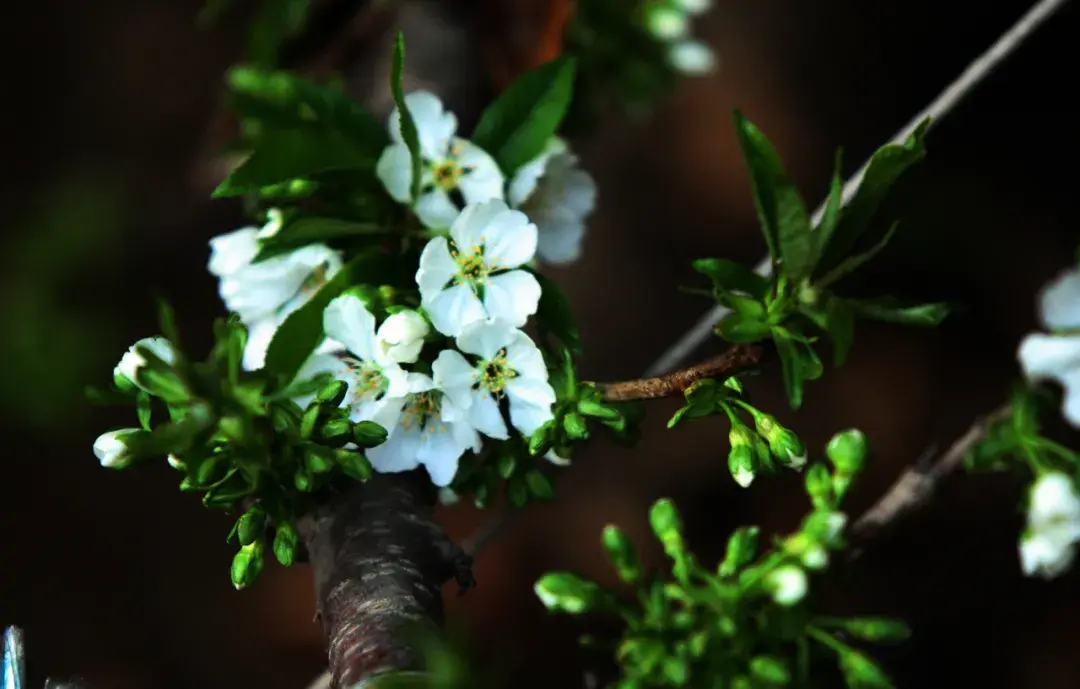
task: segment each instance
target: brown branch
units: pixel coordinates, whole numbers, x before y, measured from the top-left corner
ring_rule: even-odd
[[[968,452],[985,437],[991,425],[1009,416],[1012,407],[1005,404],[982,418],[978,419],[935,461],[922,461],[913,466],[906,468],[888,490],[854,523],[848,534],[857,542],[865,542],[872,539],[899,520],[927,503],[944,479],[959,468]],[[858,551],[854,551],[853,556],[857,556]]]
[[[722,354],[693,366],[655,377],[609,383],[598,383],[597,387],[601,392],[605,401],[616,402],[662,398],[681,394],[691,385],[700,380],[716,378],[726,378],[755,366],[761,362],[764,352],[762,346],[749,344],[738,344],[732,346]]]
[[[434,497],[429,479],[422,471],[402,474],[375,474],[368,482],[352,484],[348,490],[328,500],[301,521],[299,527],[315,579],[317,614],[327,638],[331,687],[344,689],[389,671],[422,669],[424,659],[413,643],[416,628],[440,626],[443,618],[441,586],[452,577],[464,588],[471,585],[470,558],[452,543],[433,519]]]

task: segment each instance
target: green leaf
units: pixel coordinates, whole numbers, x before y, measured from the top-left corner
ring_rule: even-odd
[[[399,113],[400,129],[402,140],[406,145],[410,153],[412,170],[411,185],[411,198],[416,200],[419,196],[422,172],[422,157],[417,129],[412,115],[406,105],[402,82],[404,66],[405,48],[403,32],[399,31],[397,35],[394,47],[391,77],[391,89],[394,101]]]
[[[734,112],[737,138],[749,173],[754,202],[773,264],[779,264],[781,273],[787,275],[792,282],[799,282],[814,269],[814,242],[805,206],[796,188],[787,178],[778,154],[765,136],[739,112]]]
[[[844,364],[853,342],[855,317],[854,310],[843,300],[834,297],[827,302],[825,328],[833,341],[834,365],[838,367]]]
[[[375,223],[354,222],[330,217],[305,216],[297,218],[287,223],[275,234],[262,240],[259,252],[252,262],[257,263],[267,258],[311,244],[386,235],[390,229]]]
[[[626,533],[613,524],[609,524],[604,527],[602,538],[602,544],[612,564],[621,580],[628,583],[635,583],[641,579],[641,570],[632,541]]]
[[[278,54],[282,44],[301,30],[307,17],[312,0],[262,0],[250,27],[247,46],[247,59],[253,63],[270,66],[278,62]]]
[[[834,171],[821,220],[814,231],[814,239],[816,258],[815,263],[820,260],[822,252],[829,243],[838,223],[843,203],[842,151],[837,149],[834,165]]]
[[[897,324],[917,326],[937,326],[948,316],[950,309],[949,305],[945,303],[934,303],[911,306],[902,306],[899,301],[891,297],[865,300],[847,300],[848,304],[852,306],[856,314],[864,318]]]
[[[853,649],[847,649],[839,654],[839,664],[845,680],[850,689],[892,689],[895,685],[880,667],[866,655]]]
[[[886,247],[893,237],[899,224],[894,221],[884,236],[872,247],[866,252],[853,256],[846,257],[838,265],[817,281],[815,285],[820,288],[827,287],[846,275],[856,270],[871,260]]]
[[[578,326],[571,310],[570,302],[562,291],[557,282],[539,273],[533,272],[541,288],[541,295],[536,315],[537,320],[540,328],[556,336],[562,344],[566,347],[575,355],[580,355],[582,350]]]
[[[929,119],[922,122],[903,145],[889,144],[877,150],[870,160],[863,179],[851,200],[840,214],[835,230],[821,241],[821,259],[818,265],[819,271],[829,271],[846,258],[873,218],[890,189],[899,177],[910,167],[924,158],[923,137],[930,123]]]
[[[800,349],[795,341],[784,331],[776,328],[773,332],[773,337],[777,352],[780,358],[785,389],[792,409],[797,409],[801,406],[803,398],[803,380],[801,375],[802,369],[800,362]]]
[[[771,327],[758,316],[739,312],[734,312],[728,314],[717,323],[714,332],[729,343],[748,343],[757,342],[769,337]]]
[[[764,299],[770,285],[770,281],[743,264],[726,259],[707,258],[693,260],[692,266],[695,271],[704,275],[712,281],[716,290],[723,291],[736,291],[743,292],[759,300]]]
[[[520,167],[540,155],[544,150],[552,136],[556,134],[572,99],[576,62],[573,56],[565,55],[521,75],[493,102],[483,112],[472,137],[473,143],[490,153],[508,178]]]
[[[551,500],[555,498],[555,493],[553,485],[548,477],[539,470],[534,469],[527,472],[524,476],[524,480],[530,494],[534,497],[541,500]]]
[[[907,624],[900,620],[881,617],[854,617],[845,619],[837,619],[819,620],[817,623],[842,630],[849,635],[860,640],[872,642],[895,642],[907,640],[911,635],[911,631]]]
[[[755,526],[737,528],[728,541],[725,556],[718,568],[719,575],[723,577],[732,577],[743,567],[751,562],[757,553],[760,528]]]
[[[389,142],[389,137],[383,124],[357,102],[339,90],[330,86],[317,84],[298,76],[278,71],[268,71],[245,66],[232,68],[227,76],[231,107],[244,117],[260,120],[276,129],[317,128],[336,133],[373,158],[379,155]]]
[[[253,193],[265,186],[333,170],[372,170],[375,160],[370,153],[357,147],[334,133],[316,130],[282,130],[266,136],[244,162],[231,173],[213,192],[213,198],[228,197]]]
[[[389,263],[382,255],[366,254],[354,258],[337,273],[302,307],[288,316],[275,333],[268,347],[264,368],[268,376],[278,378],[284,386],[292,382],[300,368],[323,339],[323,312],[328,304],[354,283],[358,277],[380,281],[386,275]]]
[[[534,590],[540,600],[549,610],[565,612],[571,614],[581,614],[588,611],[596,605],[600,598],[601,590],[595,582],[589,581],[569,572],[556,572],[546,574],[539,579],[535,585]]]

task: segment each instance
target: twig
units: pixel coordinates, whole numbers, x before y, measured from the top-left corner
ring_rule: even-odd
[[[462,542],[461,547],[466,554],[473,557],[501,532],[521,510],[516,508],[504,507],[471,535],[468,539]]]
[[[756,365],[762,360],[763,348],[758,345],[735,344],[720,355],[693,366],[659,376],[611,383],[602,383],[596,384],[605,401],[616,402],[662,398],[681,394],[691,385],[700,380],[716,378],[725,378]]]
[[[1006,58],[1016,51],[1035,30],[1065,4],[1069,0],[1040,0],[987,50],[977,58],[924,109],[912,118],[910,122],[891,139],[892,144],[902,144],[921,122],[930,117],[932,127],[952,111]],[[709,336],[717,322],[731,311],[727,308],[718,305],[705,314],[702,318],[649,367],[645,375],[650,376],[662,374],[675,368],[688,358]],[[849,203],[861,183],[869,163],[869,159],[843,186],[843,205]],[[772,268],[770,259],[767,255],[754,269],[759,275],[768,276]],[[824,200],[813,215],[813,226],[820,222],[825,207]]]
[[[898,520],[925,504],[945,478],[960,467],[969,450],[986,437],[989,428],[995,423],[1008,417],[1012,411],[1010,405],[1004,405],[982,418],[978,419],[934,462],[920,462],[913,466],[906,468],[893,484],[854,524],[848,533],[855,541],[864,542],[875,537]],[[858,550],[852,554],[857,557]]]

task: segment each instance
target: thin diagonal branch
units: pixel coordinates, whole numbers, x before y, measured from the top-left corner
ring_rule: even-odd
[[[1066,4],[1067,0],[1040,0],[990,47],[976,59],[925,108],[913,117],[909,123],[892,137],[890,143],[902,144],[922,121],[929,117],[931,128],[951,112],[1008,57],[1016,51],[1035,30]],[[728,308],[718,305],[707,313],[648,368],[645,375],[650,376],[657,375],[673,370],[689,357],[708,338],[717,322],[730,312]],[[849,203],[861,183],[869,163],[869,159],[843,186],[843,205]],[[767,277],[771,271],[771,261],[767,256],[755,268],[757,273]],[[813,225],[818,225],[824,212],[824,200],[813,215]]]
[[[993,424],[1008,417],[1011,412],[1010,405],[1004,405],[974,422],[936,461],[920,462],[905,469],[892,485],[853,525],[848,534],[857,542],[864,543],[874,538],[896,522],[927,503],[944,479],[959,468],[968,452],[986,437],[988,430]],[[858,550],[852,554],[857,557]]]
[[[722,354],[695,365],[659,376],[617,382],[596,384],[606,402],[619,402],[663,398],[682,394],[691,385],[700,380],[726,378],[757,365],[761,362],[764,350],[760,345],[737,344],[731,346]]]

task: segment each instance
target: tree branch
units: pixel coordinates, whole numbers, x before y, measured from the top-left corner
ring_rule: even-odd
[[[986,51],[978,57],[924,109],[914,116],[908,124],[893,136],[889,143],[902,144],[922,121],[931,117],[930,127],[934,126],[949,114],[1008,57],[1018,49],[1030,35],[1069,0],[1040,0]],[[711,334],[715,325],[731,311],[726,307],[717,305],[703,316],[677,341],[662,354],[647,370],[645,375],[657,375],[672,370],[688,358]],[[843,186],[842,205],[849,203],[860,185],[869,163],[869,159]],[[755,268],[757,274],[769,276],[772,268],[770,257],[766,255]],[[823,200],[814,213],[812,222],[814,226],[819,225],[827,202]]]
[[[872,539],[899,520],[927,503],[944,479],[960,467],[969,450],[986,437],[988,429],[995,423],[1009,416],[1012,407],[1005,404],[982,418],[978,419],[935,461],[923,460],[904,470],[888,490],[854,523],[849,533],[856,542],[865,542]],[[856,549],[852,557],[859,555]]]
[[[759,364],[763,358],[764,350],[760,345],[746,344],[737,344],[731,346],[721,355],[692,366],[659,376],[617,382],[596,384],[605,401],[616,402],[662,398],[681,394],[692,384],[700,380],[726,378]]]

